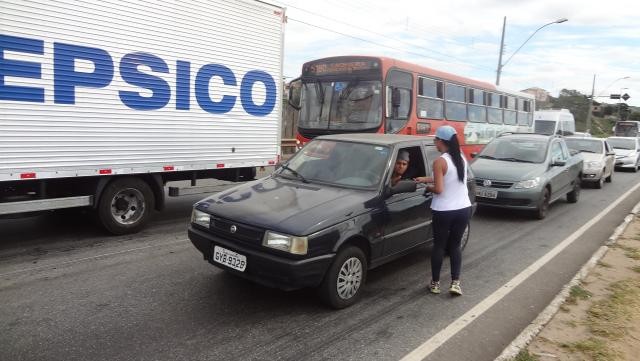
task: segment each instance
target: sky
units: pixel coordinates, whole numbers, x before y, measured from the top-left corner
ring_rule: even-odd
[[[324,57],[342,55],[375,55],[391,57],[495,84],[503,20],[506,15],[504,65],[500,85],[514,91],[538,86],[556,97],[562,88],[577,90],[587,95],[591,93],[594,73],[596,75],[595,90],[596,100],[612,103],[618,102],[607,98],[608,94],[627,93],[632,97],[626,102],[633,106],[640,106],[640,2],[633,0],[618,0],[610,5],[601,1],[581,0],[471,0],[467,1],[455,0],[386,0],[284,0],[275,2],[285,7],[288,19],[285,31],[284,74],[288,81],[300,75],[303,62]],[[539,27],[567,17],[567,22]]]

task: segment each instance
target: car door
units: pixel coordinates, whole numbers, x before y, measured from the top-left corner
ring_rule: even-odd
[[[605,170],[605,174],[602,176],[608,177],[613,173],[615,164],[615,154],[612,147],[611,147],[607,141],[603,141],[604,145],[605,153],[604,158]]]
[[[384,256],[391,256],[417,245],[431,238],[431,203],[432,197],[431,193],[425,194],[425,186],[419,185],[415,192],[395,194],[385,200],[384,248],[383,252]],[[410,178],[427,175],[427,169],[424,152],[419,145],[397,149],[393,159],[395,163],[399,150],[408,150],[410,154],[409,167],[406,172],[411,172]],[[387,186],[390,186],[390,176],[387,180]]]
[[[568,167],[553,165],[557,162],[566,162],[560,142],[556,140],[551,142],[549,165],[548,172],[552,191],[551,198],[554,199],[558,198],[567,192],[567,188],[569,183],[569,176]]]

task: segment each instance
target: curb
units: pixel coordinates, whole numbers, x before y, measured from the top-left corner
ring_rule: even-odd
[[[579,284],[597,263],[606,253],[610,247],[615,244],[617,240],[636,216],[640,216],[640,201],[624,219],[624,221],[616,228],[611,236],[607,240],[582,267],[570,282],[566,284],[558,294],[544,310],[509,344],[494,361],[506,361],[515,358],[518,353],[528,345],[531,341],[553,317],[569,295],[571,288]]]

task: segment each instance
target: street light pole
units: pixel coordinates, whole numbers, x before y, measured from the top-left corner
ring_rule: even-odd
[[[586,132],[590,133],[591,131],[591,122],[593,105],[595,86],[596,75],[595,73],[593,77],[592,90],[589,104],[587,117],[586,122]]]
[[[545,27],[549,25],[562,23],[568,21],[565,17],[552,22],[543,25],[534,31],[525,41],[507,60],[504,64],[501,62],[502,56],[504,49],[504,37],[506,22],[506,16],[505,16],[503,25],[502,38],[499,55],[499,61],[497,71],[496,85],[500,85],[500,78],[502,70],[519,50],[540,30]]]
[[[503,25],[502,32],[500,48],[498,65],[497,70],[496,85],[499,85],[500,81],[500,77],[502,68],[502,60],[504,45],[505,30],[506,24],[506,16],[505,16],[503,21]]]

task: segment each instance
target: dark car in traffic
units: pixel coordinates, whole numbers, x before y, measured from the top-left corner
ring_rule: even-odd
[[[346,134],[316,137],[271,175],[211,196],[195,204],[188,232],[191,241],[208,262],[234,274],[265,285],[287,290],[314,286],[326,302],[337,309],[352,305],[360,295],[368,270],[380,266],[432,241],[431,214],[430,204],[433,196],[411,178],[431,175],[431,163],[439,155],[431,138],[414,136],[363,134]],[[401,150],[409,152],[410,160],[404,179],[392,187],[390,182],[396,158]],[[469,174],[467,183],[472,204],[475,194],[473,177]],[[461,244],[466,245],[469,235],[468,228]]]
[[[565,196],[570,203],[576,203],[579,197],[583,165],[583,160],[581,154],[570,152],[563,137],[551,135],[506,133],[488,143],[479,154],[475,155],[471,167],[475,176],[477,201],[479,205],[532,211],[539,220],[547,216],[549,205],[555,201]]]

